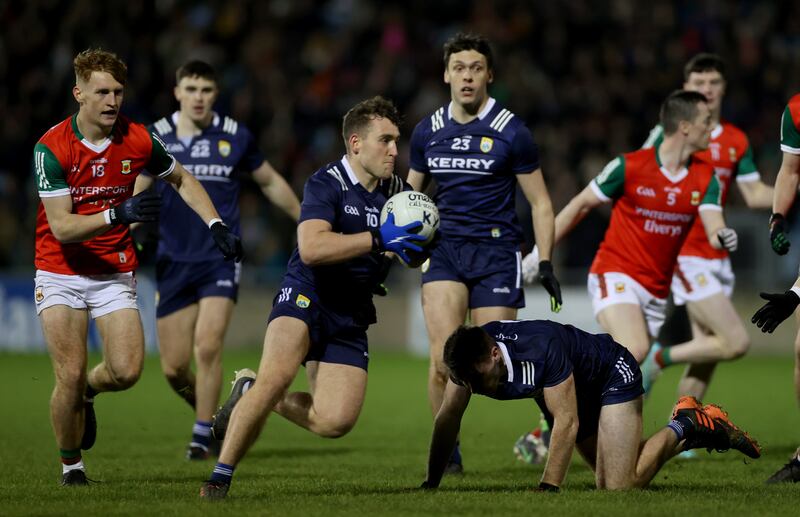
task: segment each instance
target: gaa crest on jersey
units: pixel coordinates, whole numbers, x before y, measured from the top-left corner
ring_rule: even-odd
[[[133,171],[132,170],[131,166],[132,160],[127,159],[129,160],[121,160],[121,173],[125,175],[129,174]]]
[[[219,140],[218,143],[218,150],[219,154],[223,157],[227,157],[230,155],[231,149],[231,143],[225,140]]]
[[[692,191],[691,194],[691,206],[695,206],[699,205],[700,201],[700,192],[698,191]]]
[[[491,229],[491,236],[494,238],[500,238],[502,233],[500,228],[496,227]]]
[[[310,299],[299,293],[296,299],[296,305],[301,308],[307,308],[310,304]]]
[[[737,161],[736,158],[736,149],[733,147],[729,147],[729,159],[730,161],[735,163]]]
[[[480,146],[480,150],[485,153],[487,153],[492,150],[493,144],[493,139],[488,137],[482,137],[481,139]]]

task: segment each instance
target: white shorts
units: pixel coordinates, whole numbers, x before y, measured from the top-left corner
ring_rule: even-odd
[[[588,277],[587,286],[592,302],[594,316],[607,307],[618,304],[632,304],[639,305],[643,312],[650,336],[654,338],[658,336],[659,331],[665,320],[667,304],[666,298],[659,298],[654,296],[638,282],[626,274],[614,272],[599,274],[590,273]]]
[[[56,305],[64,305],[76,309],[88,309],[92,318],[97,318],[121,309],[138,309],[137,302],[135,277],[133,272],[89,276],[75,275],[67,275],[37,270],[35,278],[35,291],[34,295],[37,313],[40,314],[43,309]]]
[[[709,259],[692,256],[679,256],[677,266],[673,275],[671,287],[675,305],[683,305],[688,301],[694,302],[722,292],[728,298],[733,294],[735,279],[729,258],[719,259]]]

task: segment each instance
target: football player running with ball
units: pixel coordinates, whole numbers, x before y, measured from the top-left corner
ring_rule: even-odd
[[[391,196],[409,188],[394,172],[399,136],[400,117],[392,103],[378,96],[357,104],[344,117],[342,130],[347,153],[340,159],[317,170],[306,183],[297,233],[298,244],[290,259],[280,290],[274,300],[266,332],[258,375],[255,380],[242,378],[235,386],[231,398],[214,419],[215,436],[224,440],[218,463],[200,491],[200,497],[216,499],[226,497],[234,470],[255,440],[271,411],[320,436],[334,438],[347,434],[355,424],[361,410],[366,390],[368,357],[367,328],[377,320],[371,294],[385,277],[384,252],[393,252],[409,263],[408,251],[422,252],[421,243],[426,238],[416,233],[423,226],[420,221],[401,226],[395,224],[392,213],[381,226],[379,219],[382,207]],[[311,392],[286,393],[301,365],[305,365]]]

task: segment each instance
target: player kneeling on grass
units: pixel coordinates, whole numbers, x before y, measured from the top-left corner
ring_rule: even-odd
[[[385,276],[385,251],[395,253],[409,264],[408,250],[422,252],[420,245],[426,238],[416,233],[424,226],[420,221],[405,225],[396,225],[393,213],[380,226],[378,217],[387,199],[401,191],[411,189],[393,172],[397,152],[400,118],[393,104],[380,96],[358,103],[344,117],[343,134],[348,154],[315,172],[305,185],[298,232],[298,245],[289,262],[280,291],[275,297],[266,332],[258,377],[251,384],[245,376],[237,379],[231,398],[216,416],[213,429],[216,438],[224,440],[218,463],[200,491],[200,497],[218,499],[226,496],[235,467],[256,439],[269,413],[273,410],[294,423],[320,436],[336,438],[349,432],[359,416],[366,391],[368,354],[366,329],[377,320],[372,295]],[[301,364],[305,364],[311,392],[286,393]]]
[[[682,397],[675,406],[671,420],[666,427],[642,443],[642,389],[641,373],[631,353],[606,334],[590,334],[571,326],[543,320],[491,322],[481,327],[461,326],[448,338],[443,356],[451,375],[445,390],[443,403],[436,417],[430,450],[427,476],[422,488],[438,488],[472,392],[500,400],[533,398],[551,423],[550,453],[539,486],[539,490],[558,491],[565,477],[575,446],[595,472],[597,488],[622,489],[646,486],[667,460],[684,450],[700,448],[722,452],[734,448],[753,458],[761,456],[758,444],[732,423],[717,405],[702,406],[694,397]]]

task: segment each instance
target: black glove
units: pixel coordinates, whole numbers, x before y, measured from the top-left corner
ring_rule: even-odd
[[[539,263],[539,274],[540,282],[550,295],[551,311],[556,313],[561,311],[562,299],[560,285],[554,274],[552,265],[549,260],[541,260]]]
[[[222,253],[225,260],[234,260],[240,262],[243,256],[243,249],[241,240],[237,235],[233,234],[230,230],[224,223],[217,221],[210,227],[215,243]]]
[[[141,223],[135,226],[130,229],[131,236],[134,244],[134,250],[140,263],[141,264],[150,262],[155,257],[159,239],[158,224],[154,222],[152,223]]]
[[[785,255],[788,251],[790,247],[790,243],[785,234],[786,230],[786,222],[784,216],[779,213],[774,213],[770,215],[769,225],[771,246],[775,253],[779,255]]]
[[[160,196],[152,191],[146,190],[126,200],[109,210],[109,218],[111,224],[123,224],[127,225],[136,222],[150,222],[158,220],[161,204],[161,200]]]
[[[782,294],[778,293],[773,294],[761,292],[759,296],[769,302],[757,311],[752,318],[751,321],[764,332],[772,333],[778,325],[790,316],[795,310],[800,302],[800,297],[794,292],[790,290]]]

